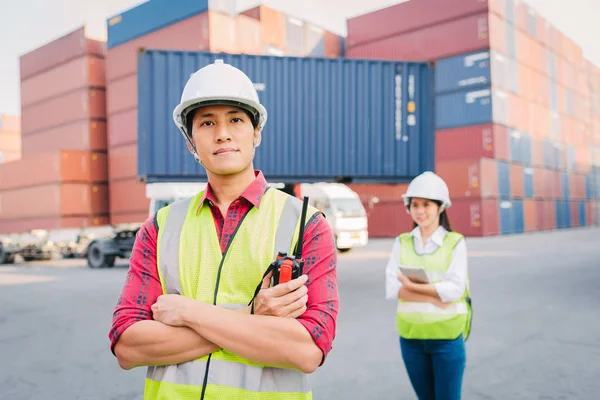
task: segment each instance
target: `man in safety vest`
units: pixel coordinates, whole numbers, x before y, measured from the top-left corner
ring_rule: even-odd
[[[123,369],[148,366],[144,399],[311,399],[312,394],[307,377],[322,364],[335,336],[338,302],[336,267],[337,261],[333,235],[323,215],[312,207],[308,208],[303,240],[304,275],[271,288],[271,274],[262,277],[279,252],[292,253],[298,240],[302,201],[269,187],[261,172],[253,169],[254,154],[261,141],[261,133],[268,116],[250,79],[240,70],[218,60],[196,72],[187,83],[173,117],[194,157],[207,170],[208,182],[206,190],[189,199],[171,204],[146,221],[136,238],[127,278],[115,309],[110,333],[111,347]]]

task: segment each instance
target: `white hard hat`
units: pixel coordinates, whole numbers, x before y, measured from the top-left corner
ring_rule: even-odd
[[[262,130],[267,120],[267,112],[265,108],[260,102],[257,92],[250,78],[242,71],[218,59],[214,63],[204,67],[193,74],[185,85],[180,102],[173,111],[173,118],[175,123],[181,131],[192,150],[194,146],[190,136],[192,132],[188,132],[188,125],[187,115],[192,111],[202,106],[215,105],[230,105],[239,107],[249,112],[253,116],[258,127]]]
[[[423,198],[442,202],[443,208],[449,208],[452,204],[450,200],[448,187],[442,178],[430,171],[426,171],[412,180],[406,192],[403,196],[405,206],[409,206],[411,198]]]

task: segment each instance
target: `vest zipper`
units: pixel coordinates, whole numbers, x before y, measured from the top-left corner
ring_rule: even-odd
[[[222,269],[228,250],[245,218],[251,210],[250,208],[247,213],[243,216],[240,222],[237,226],[231,237],[223,254],[222,259],[219,266],[215,288],[214,294],[213,305],[217,306],[216,305],[219,286],[221,273]],[[212,356],[212,352],[208,357],[203,384],[200,400],[204,400],[206,390],[207,386],[208,374]]]

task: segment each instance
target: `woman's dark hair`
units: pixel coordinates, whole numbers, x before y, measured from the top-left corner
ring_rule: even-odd
[[[452,232],[448,215],[447,214],[446,210],[445,210],[440,214],[439,219],[439,225],[441,226],[449,232]],[[443,202],[436,200],[430,200],[434,202],[440,207],[442,206]],[[417,223],[413,221],[413,229],[417,227],[418,225]],[[408,208],[410,209],[410,203],[413,199],[409,199],[409,204]]]

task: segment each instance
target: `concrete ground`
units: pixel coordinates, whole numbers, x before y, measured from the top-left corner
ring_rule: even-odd
[[[538,399],[592,400],[600,398],[600,265],[600,228],[582,228],[575,230],[469,239],[470,270],[474,315],[472,336],[467,344],[468,359],[463,390],[465,399],[531,400]],[[91,270],[80,259],[0,266],[0,400],[39,399],[142,399],[145,370],[121,371],[109,350],[107,334],[112,312],[128,267],[123,261],[113,269]],[[368,246],[340,256],[338,268],[341,308],[334,347],[325,364],[312,377],[315,399],[415,399],[401,361],[394,319],[395,303],[384,299],[384,271],[392,239],[371,240]]]

